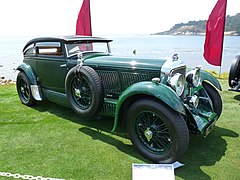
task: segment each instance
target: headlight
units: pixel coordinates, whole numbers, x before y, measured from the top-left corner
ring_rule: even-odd
[[[186,79],[188,83],[192,86],[193,86],[197,87],[200,83],[201,78],[200,77],[200,67],[196,67],[196,68],[187,73]]]
[[[184,90],[185,82],[184,76],[182,74],[178,73],[177,73],[172,77],[171,78],[169,82],[171,86],[175,91],[178,96],[181,96]]]

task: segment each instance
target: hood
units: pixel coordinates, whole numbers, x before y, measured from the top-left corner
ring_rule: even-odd
[[[162,59],[142,58],[138,58],[134,56],[132,57],[120,57],[111,55],[99,56],[94,55],[90,57],[84,57],[84,64],[98,67],[111,67],[120,68],[139,69],[158,70],[160,70],[162,66],[166,61],[166,59]]]

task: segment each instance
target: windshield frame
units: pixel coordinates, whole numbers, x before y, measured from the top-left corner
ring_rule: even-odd
[[[79,53],[98,53],[111,54],[111,50],[109,41],[77,41],[73,42],[69,42],[65,43],[65,48],[67,57],[71,57],[77,55]],[[88,50],[93,47],[90,47],[95,45],[93,44],[103,44],[102,46],[106,45],[105,46],[105,51],[97,51],[93,49],[94,50]],[[80,45],[86,46],[86,50],[82,50],[78,49],[77,50],[77,46],[82,46]],[[71,53],[69,52],[74,49],[75,47],[76,49],[76,50]],[[72,48],[70,48],[68,47],[71,45],[76,46]]]

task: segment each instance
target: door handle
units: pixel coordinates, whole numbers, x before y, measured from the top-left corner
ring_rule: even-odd
[[[62,64],[62,65],[59,66],[61,67],[66,67],[66,64]]]

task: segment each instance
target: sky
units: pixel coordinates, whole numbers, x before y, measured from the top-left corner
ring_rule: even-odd
[[[119,34],[149,34],[169,30],[175,23],[187,22],[191,20],[203,20],[207,19],[217,1],[218,0],[91,0],[91,11],[93,36],[98,35]],[[82,0],[1,0],[0,5],[0,37],[9,36],[47,36],[70,35],[75,34],[76,22],[78,14],[82,4]],[[227,15],[234,15],[240,12],[240,0],[228,0],[227,11]]]

